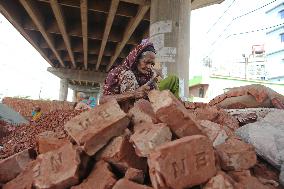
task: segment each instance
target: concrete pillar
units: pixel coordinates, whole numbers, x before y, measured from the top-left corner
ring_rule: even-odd
[[[99,101],[101,97],[103,94],[103,89],[104,83],[100,83],[99,86],[100,86],[97,96],[98,101],[97,102],[98,106],[100,104]]]
[[[188,92],[189,68],[190,38],[190,22],[191,0],[151,0],[150,25],[150,36],[151,40],[154,44],[157,51],[157,61],[161,63],[163,75],[166,76],[173,74],[178,76],[180,80],[180,97],[188,97],[189,91]]]
[[[77,100],[77,91],[75,90],[73,90],[73,93],[72,102],[76,102]]]
[[[59,99],[61,101],[65,101],[67,100],[68,90],[68,80],[66,79],[62,79],[60,80],[60,84]]]

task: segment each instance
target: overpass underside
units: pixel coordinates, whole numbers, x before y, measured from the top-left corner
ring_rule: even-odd
[[[105,78],[108,71],[114,66],[120,64],[132,49],[144,38],[151,37],[154,43],[158,48],[158,61],[164,66],[164,70],[169,74],[176,74],[185,81],[184,86],[187,86],[186,74],[178,70],[188,70],[188,61],[183,61],[189,58],[189,33],[190,11],[199,8],[213,4],[222,2],[224,0],[122,0],[0,0],[0,11],[12,24],[33,46],[51,66],[48,70],[52,73],[61,78],[61,89],[60,100],[66,100],[66,87],[70,86],[83,86],[82,90],[88,88],[100,88]]]

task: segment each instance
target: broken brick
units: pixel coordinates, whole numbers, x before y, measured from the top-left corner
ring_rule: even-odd
[[[40,133],[38,136],[37,141],[38,151],[40,154],[45,153],[50,151],[55,150],[59,148],[65,144],[66,144],[67,140],[68,139],[59,139],[55,133],[51,131],[45,131],[47,132]]]
[[[131,137],[129,141],[134,143],[136,154],[141,157],[147,157],[152,150],[164,143],[171,141],[172,135],[171,131],[170,130],[167,126],[167,125],[163,123],[157,124],[145,123],[139,125],[139,129],[137,129]]]
[[[255,151],[253,146],[235,138],[230,138],[224,143],[217,146],[216,147],[217,152],[220,157],[222,169],[227,170],[243,170],[248,169],[255,165],[257,160]]]
[[[171,188],[179,189],[188,188],[197,185],[201,184],[207,181],[216,174],[215,160],[214,155],[212,144],[210,140],[206,136],[198,135],[189,136],[164,144],[153,151],[148,158],[149,172],[153,187],[156,189]]]
[[[0,181],[1,183],[5,183],[13,179],[22,172],[31,161],[35,158],[36,152],[32,149],[28,149],[13,155],[13,156],[10,157],[0,161]]]
[[[120,179],[115,185],[113,188],[114,189],[152,189],[154,188],[144,185],[138,184],[134,182],[130,181],[126,179]]]
[[[124,178],[137,183],[141,184],[145,183],[144,182],[145,175],[143,171],[138,169],[133,168],[129,168],[129,170],[128,168],[125,174],[125,177]]]
[[[133,125],[145,122],[153,123],[157,123],[158,122],[152,107],[150,102],[144,99],[141,99],[136,102],[135,101],[134,107],[130,109],[129,114],[132,118]]]
[[[36,159],[35,161],[30,162],[27,166],[25,170],[19,174],[16,178],[7,183],[3,186],[3,189],[33,189],[33,176],[34,172],[33,171],[33,167],[38,163]]]
[[[97,106],[93,109],[86,112],[84,112],[70,120],[65,126],[65,129],[70,136],[75,140],[77,144],[83,146],[83,148],[88,155],[93,155],[105,145],[106,145],[109,140],[114,137],[123,134],[124,130],[129,124],[129,120],[124,112],[120,108],[117,102],[113,99],[102,105]]]
[[[48,152],[44,154],[40,154],[37,158],[38,163],[33,168],[34,186],[39,189],[52,188],[67,188],[72,186],[78,184],[79,180],[79,166],[81,162],[80,159],[80,150],[76,147],[71,144],[72,143],[68,143],[57,150]]]
[[[147,163],[145,159],[143,158],[138,157],[135,153],[134,147],[133,147],[129,141],[129,140],[128,136],[122,135],[123,136],[116,137],[111,140],[109,144],[96,154],[96,160],[100,160],[101,159],[106,161],[113,165],[115,167],[122,173],[126,173],[127,169],[132,167],[138,169],[144,170],[144,172],[147,168]]]
[[[152,104],[153,109],[158,119],[169,126],[173,133],[180,138],[186,136],[194,135],[197,134],[201,134],[201,131],[198,129],[197,124],[194,117],[174,95],[169,91],[168,90],[160,91],[152,90],[148,95],[149,98]]]
[[[218,172],[218,174],[210,179],[207,183],[203,188],[204,189],[235,189],[235,186],[236,184],[234,180],[223,172]]]
[[[214,147],[225,142],[225,141],[228,137],[225,130],[221,128],[223,127],[222,126],[216,123],[207,120],[204,120],[200,121],[199,127],[202,131],[213,143],[213,145]]]
[[[79,185],[71,187],[71,189],[91,189],[95,187],[97,189],[110,189],[115,185],[116,181],[117,181],[115,176],[111,171],[110,165],[106,162],[104,161],[100,161],[96,163],[94,168],[88,177]]]

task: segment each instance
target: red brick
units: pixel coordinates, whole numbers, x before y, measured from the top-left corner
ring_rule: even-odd
[[[128,168],[125,174],[125,177],[124,178],[137,183],[141,184],[145,183],[144,182],[145,175],[143,171],[138,169],[133,168],[129,168],[129,170]]]
[[[127,135],[123,135],[121,136],[113,138],[109,144],[96,154],[96,160],[98,160],[102,159],[108,162],[116,167],[121,173],[126,173],[127,169],[132,167],[137,169],[146,170],[147,166],[147,161],[143,158],[138,157],[135,153],[134,147],[133,147],[129,141],[129,137]]]
[[[34,166],[33,170],[34,184],[35,187],[40,189],[55,188],[67,188],[72,186],[78,184],[79,180],[79,166],[81,162],[80,157],[80,150],[76,147],[69,143],[56,150],[48,152],[44,154],[40,154],[37,159],[38,164]]]
[[[106,145],[109,140],[114,137],[123,134],[124,130],[129,124],[129,120],[124,112],[120,108],[118,104],[115,100],[111,100],[106,103],[102,105],[97,106],[93,109],[86,112],[82,113],[71,120],[65,125],[65,129],[71,137],[75,140],[77,144],[83,146],[83,148],[88,155],[93,155],[105,145]]]
[[[201,134],[201,131],[198,129],[197,124],[194,117],[184,106],[171,92],[166,90],[164,91],[154,91],[156,90],[149,92],[148,96],[152,104],[153,109],[156,114],[157,118],[161,121],[167,124],[171,129],[174,134],[180,138],[186,136],[194,135],[197,134]]]
[[[150,102],[144,99],[141,99],[136,102],[135,101],[134,107],[130,109],[129,114],[132,118],[131,122],[132,121],[134,125],[137,124],[145,122],[153,123],[157,123],[158,121],[156,117]]]
[[[22,172],[14,179],[7,183],[3,186],[3,189],[33,189],[33,176],[34,172],[33,171],[33,167],[38,163],[35,159],[35,161],[33,161],[28,164],[26,169]]]
[[[165,144],[155,149],[150,155],[148,161],[150,177],[152,182],[153,187],[156,189],[171,188],[180,189],[187,188],[204,183],[216,174],[215,159],[212,144],[208,138],[204,136],[200,135],[195,135],[182,138]]]
[[[203,188],[204,189],[235,189],[235,186],[236,184],[234,180],[223,172],[218,172],[218,174],[214,177],[212,177],[209,181]]]
[[[79,185],[71,187],[71,189],[91,189],[95,187],[97,189],[111,189],[114,185],[116,183],[116,179],[114,174],[109,170],[111,170],[110,166],[107,162],[103,161],[98,161],[100,162],[97,162],[94,168],[88,177]]]
[[[50,151],[55,150],[59,148],[68,142],[68,140],[66,139],[59,139],[55,133],[51,131],[45,131],[47,132],[40,133],[37,138],[37,141],[38,151],[40,154],[45,153]]]
[[[147,157],[152,150],[164,143],[171,141],[172,135],[172,134],[169,128],[163,123],[157,124],[146,123],[139,125],[139,129],[137,129],[137,127],[135,133],[131,136],[130,141],[134,143],[136,154],[141,157]]]
[[[199,108],[193,111],[194,115],[195,115],[197,120],[208,120],[215,123],[222,125],[228,136],[231,136],[235,130],[239,128],[239,124],[236,118],[235,118],[225,111],[224,110],[214,106],[213,107],[209,107]]]
[[[252,177],[249,170],[245,170],[247,171],[230,171],[229,174],[236,182],[242,186],[242,189],[270,189],[271,187],[264,185],[255,177],[253,175]]]
[[[13,179],[23,171],[26,167],[35,157],[35,151],[31,149],[29,149],[18,153],[10,157],[0,161],[0,181],[1,183],[5,183]]]
[[[152,189],[154,188],[145,185],[141,185],[134,182],[130,181],[126,179],[120,179],[115,185],[113,188],[114,189]]]
[[[235,138],[230,138],[224,143],[217,146],[216,147],[217,152],[220,157],[222,169],[227,170],[243,170],[248,169],[255,165],[256,163],[256,154],[253,146]]]
[[[225,141],[228,137],[225,130],[221,128],[223,127],[222,126],[216,123],[207,120],[204,120],[200,121],[199,127],[202,131],[212,142],[214,147],[217,145],[224,143]]]

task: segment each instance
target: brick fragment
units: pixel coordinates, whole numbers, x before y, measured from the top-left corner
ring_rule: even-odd
[[[154,188],[145,185],[141,185],[134,182],[130,181],[126,179],[120,179],[115,185],[113,188],[114,189],[152,189]]]
[[[40,133],[37,138],[37,141],[38,151],[40,154],[45,153],[50,151],[55,150],[59,148],[68,142],[68,140],[66,139],[59,139],[55,132],[49,131],[45,131],[47,132]]]
[[[110,143],[101,150],[96,154],[96,160],[100,160],[100,159],[104,160],[108,162],[118,169],[120,172],[124,174],[127,170],[127,169],[132,167],[138,169],[144,170],[144,172],[147,168],[147,163],[145,159],[143,158],[138,157],[135,153],[134,147],[133,147],[129,141],[129,137],[126,135],[121,135],[123,136],[116,137],[111,140]]]
[[[143,171],[138,169],[133,168],[129,168],[129,170],[128,168],[125,174],[125,177],[124,178],[137,183],[141,184],[145,183],[144,182],[145,175]]]
[[[236,138],[230,138],[224,143],[217,146],[216,147],[217,152],[220,156],[221,164],[222,169],[227,170],[245,170],[250,168],[255,165],[257,160],[255,151],[253,146],[242,141]]]
[[[216,123],[207,120],[203,120],[201,121],[200,122],[199,127],[202,131],[213,143],[213,145],[214,147],[225,142],[225,141],[228,137],[228,136],[225,130],[221,128],[223,127],[222,126]]]
[[[77,144],[83,146],[83,148],[88,155],[93,155],[100,149],[105,145],[106,145],[109,140],[114,137],[123,134],[124,130],[129,124],[129,120],[124,112],[120,108],[117,102],[113,99],[102,105],[97,106],[93,109],[86,112],[82,113],[69,121],[65,126],[65,129],[71,137],[75,140]]]
[[[206,136],[198,135],[188,136],[165,144],[155,149],[150,155],[148,159],[149,171],[152,184],[155,189],[172,188],[178,189],[189,188],[193,186],[201,184],[207,181],[216,174],[215,160],[214,155],[212,144]]]
[[[33,189],[33,176],[34,172],[33,171],[33,167],[38,163],[36,159],[35,161],[30,162],[27,166],[25,170],[19,174],[16,178],[10,181],[3,186],[3,189]]]
[[[134,143],[136,154],[141,157],[147,157],[152,150],[164,143],[171,141],[172,135],[172,134],[170,130],[167,126],[167,125],[163,123],[157,124],[146,123],[139,125],[139,129],[136,129],[135,133],[131,136],[130,141]]]
[[[115,176],[111,171],[110,165],[106,162],[104,161],[101,161],[97,162],[94,168],[91,172],[89,176],[79,185],[71,187],[71,189],[91,189],[95,187],[97,189],[110,189],[115,185],[116,181],[117,181]]]
[[[134,125],[137,124],[145,122],[153,123],[157,123],[158,121],[156,117],[150,102],[144,99],[141,99],[134,103],[134,107],[130,109],[129,114],[132,118],[131,122],[132,121]]]
[[[235,189],[236,184],[234,180],[229,176],[223,172],[218,172],[218,174],[210,179],[208,183],[202,188],[204,189]]]
[[[255,177],[251,175],[249,170],[244,170],[246,171],[230,171],[229,174],[238,184],[242,186],[242,189],[270,189],[271,187],[263,184]]]
[[[180,138],[186,136],[194,135],[197,134],[201,134],[201,131],[198,129],[197,124],[194,117],[184,106],[169,90],[159,91],[152,90],[148,95],[154,111],[158,119],[168,125],[174,134]]]
[[[38,163],[33,168],[34,186],[39,189],[60,188],[67,188],[72,186],[78,184],[79,180],[79,166],[81,162],[80,159],[80,150],[76,147],[69,143],[56,150],[48,152],[44,154],[40,154],[37,159]]]
[[[0,181],[1,183],[5,183],[13,179],[23,171],[32,160],[34,160],[36,153],[33,149],[28,149],[13,155],[13,156],[10,157],[0,161]]]

